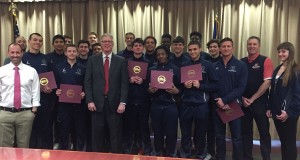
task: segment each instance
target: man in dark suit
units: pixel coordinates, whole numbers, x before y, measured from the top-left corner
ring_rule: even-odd
[[[127,67],[125,59],[112,53],[113,43],[113,37],[108,34],[103,34],[101,40],[102,54],[94,55],[90,57],[87,64],[85,80],[85,86],[86,100],[88,104],[88,108],[92,113],[92,151],[97,152],[105,152],[106,147],[104,142],[105,132],[106,134],[105,128],[108,128],[109,131],[110,145],[111,143],[110,150],[113,153],[121,153],[122,145],[122,127],[123,129],[122,115],[124,112],[127,99],[128,85],[128,76]]]

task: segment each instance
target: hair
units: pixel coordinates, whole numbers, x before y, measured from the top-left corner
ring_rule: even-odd
[[[217,39],[214,39],[210,40],[207,44],[207,48],[209,48],[212,43],[216,43],[218,46],[219,48],[220,46],[220,41]]]
[[[30,34],[29,39],[30,41],[33,35],[37,35],[37,36],[41,37],[43,36],[39,33],[33,33],[31,34]]]
[[[175,39],[174,38],[172,42],[173,44],[176,43],[182,43],[184,45],[185,44],[184,39],[183,37],[179,36],[178,35]]]
[[[161,49],[165,50],[165,51],[167,54],[168,60],[170,56],[170,54],[171,54],[169,49],[164,45],[161,45],[157,47],[156,48],[153,53],[153,54],[156,60],[157,52],[160,48]]]
[[[111,37],[112,41],[113,40],[113,36],[112,35],[108,33],[104,33],[100,38],[101,41],[104,37]]]
[[[100,46],[101,48],[101,44],[99,43],[94,43],[92,46],[92,48],[96,46]]]
[[[190,41],[188,44],[188,46],[193,45],[198,45],[200,49],[201,47],[201,43],[197,41]]]
[[[98,37],[97,33],[93,32],[89,32],[88,35],[88,36],[92,35],[96,35],[94,36]]]
[[[153,36],[147,36],[144,40],[145,44],[148,38],[149,39],[153,39],[155,44],[157,44],[157,41],[155,37]]]
[[[248,44],[248,41],[252,39],[256,39],[257,40],[259,45],[261,44],[261,41],[259,37],[255,36],[250,36],[247,41]]]
[[[22,48],[19,44],[15,43],[10,43],[8,46],[8,51],[9,53],[9,48],[12,46],[19,46],[21,50],[21,52],[23,52]]]
[[[16,37],[15,37],[14,41],[15,43],[18,38],[22,38],[26,39],[22,36],[18,36]]]
[[[66,39],[67,38],[72,39],[72,37],[68,35],[64,35],[62,36]]]
[[[225,38],[224,38],[220,41],[220,45],[223,45],[221,44],[227,41],[231,42],[233,47],[233,40],[231,38],[227,37]]]
[[[65,44],[65,37],[61,35],[55,35],[52,39],[52,44],[54,44],[54,41],[57,39],[62,39]]]
[[[130,32],[127,32],[125,35],[125,36],[130,35],[131,35],[135,37],[134,33]]]
[[[85,40],[79,40],[77,44],[78,48],[79,46],[79,45],[84,43],[88,44],[88,48],[90,45],[89,41]]]
[[[166,33],[161,36],[162,40],[163,38],[167,38],[171,40],[172,38],[172,36],[168,33]]]
[[[141,38],[137,38],[132,42],[132,46],[136,43],[138,43],[144,45],[145,44],[143,39]]]
[[[291,79],[292,79],[293,75],[298,71],[299,71],[299,68],[296,61],[295,60],[295,49],[292,43],[288,42],[284,42],[280,44],[279,44],[277,48],[278,53],[280,51],[278,50],[284,49],[289,51],[289,54],[286,65],[286,70],[283,77],[283,81],[282,86],[284,86],[286,87]]]
[[[197,36],[201,39],[199,40],[202,41],[202,34],[201,33],[197,31],[194,31],[190,33],[190,38],[193,36]]]
[[[77,50],[78,50],[76,45],[74,44],[66,44],[64,48],[65,53],[69,47],[75,47],[76,49]]]

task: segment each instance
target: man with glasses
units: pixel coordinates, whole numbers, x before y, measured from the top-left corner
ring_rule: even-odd
[[[122,153],[122,135],[123,123],[122,118],[125,110],[125,106],[127,101],[128,87],[129,84],[128,79],[128,75],[126,61],[123,57],[118,56],[112,53],[113,45],[114,45],[113,38],[110,34],[105,34],[101,36],[101,40],[102,54],[95,55],[88,60],[86,71],[85,80],[85,85],[86,101],[88,105],[88,109],[91,111],[92,123],[92,151],[97,152],[105,152],[105,129],[108,128],[109,129],[110,147],[110,152],[115,153]]]

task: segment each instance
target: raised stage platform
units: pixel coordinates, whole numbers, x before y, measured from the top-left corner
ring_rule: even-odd
[[[54,150],[34,149],[12,148],[0,147],[0,160],[184,160],[179,158],[160,157],[144,156],[136,155],[116,154],[106,153],[84,152],[68,151]]]

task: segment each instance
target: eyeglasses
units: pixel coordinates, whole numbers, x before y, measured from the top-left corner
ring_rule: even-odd
[[[114,41],[110,41],[106,40],[108,41],[101,41],[101,43],[112,43]]]

